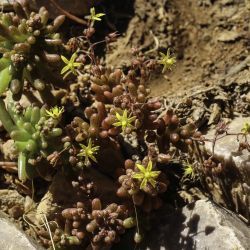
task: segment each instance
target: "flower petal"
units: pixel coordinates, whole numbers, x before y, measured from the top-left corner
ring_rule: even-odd
[[[117,127],[122,126],[122,123],[120,122],[116,122],[112,124],[112,125]]]
[[[93,15],[92,20],[98,21],[102,21],[100,20],[102,19],[96,16],[94,16]]]
[[[144,174],[142,173],[134,173],[132,176],[132,178],[139,179],[143,179],[144,178]]]
[[[157,182],[153,179],[152,178],[148,179],[148,180],[153,187],[155,187]]]
[[[145,177],[141,183],[140,188],[141,189],[142,189],[146,187],[147,183],[147,179]]]
[[[121,115],[117,112],[115,113],[117,120],[121,121],[119,120],[121,120]]]
[[[76,51],[75,54],[74,52],[70,59],[70,62],[73,63],[74,63],[77,57]]]
[[[150,173],[150,177],[155,179],[156,178],[160,175],[161,171],[151,171]]]
[[[103,13],[99,13],[94,16],[99,17],[105,16],[105,14]]]
[[[135,116],[128,118],[128,120],[129,124],[130,123],[134,121],[135,119],[136,121],[136,116]]]
[[[100,146],[94,146],[96,147],[92,147],[92,151],[95,152],[99,150]]]
[[[96,157],[92,154],[88,156],[90,157],[88,158],[90,158],[95,162],[97,163],[97,161]]]
[[[146,167],[147,172],[151,172],[152,170],[152,161],[150,159],[147,165],[147,169]]]
[[[80,144],[81,148],[84,150],[88,149],[86,148],[88,147],[83,144]]]
[[[74,62],[73,65],[75,67],[80,67],[82,64],[79,62]]]
[[[67,65],[63,67],[61,71],[61,74],[63,74],[67,71],[69,70],[69,66]]]
[[[147,172],[146,171],[145,167],[144,166],[140,164],[136,164],[136,167],[143,173]]]
[[[128,112],[126,108],[123,113],[123,119],[127,119],[127,116]]]
[[[65,57],[62,55],[61,54],[61,59],[65,64],[69,64],[69,60]]]
[[[168,48],[167,51],[166,57],[170,57],[170,48]]]
[[[161,52],[160,53],[161,57],[164,58],[165,56],[165,54]]]

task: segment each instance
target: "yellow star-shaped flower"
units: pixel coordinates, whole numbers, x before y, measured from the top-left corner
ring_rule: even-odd
[[[77,54],[75,52],[71,57],[69,61],[66,57],[62,56],[61,57],[62,60],[66,65],[62,68],[61,73],[62,75],[65,74],[63,78],[65,79],[70,73],[74,73],[72,74],[77,75],[76,67],[77,68],[81,66],[81,63],[77,62],[75,62],[76,58],[77,58]]]
[[[88,19],[92,21],[94,25],[95,20],[96,21],[101,21],[101,18],[99,18],[105,15],[104,13],[97,13],[96,14],[95,9],[93,6],[90,10],[90,16],[86,17]]]
[[[183,177],[186,178],[195,179],[195,173],[194,168],[192,164],[186,164],[186,166],[185,164],[183,168],[184,172]]]
[[[243,133],[247,135],[248,134],[250,134],[250,124],[247,122],[245,122],[242,129],[241,130]]]
[[[80,153],[79,152],[78,156],[83,157],[85,158],[84,163],[85,166],[89,166],[90,164],[90,159],[94,161],[95,162],[97,162],[95,155],[96,155],[98,150],[99,150],[100,146],[94,146],[94,144],[92,142],[91,137],[88,141],[88,145],[87,146],[83,144],[80,144],[81,148]]]
[[[175,56],[171,56],[170,51],[170,49],[168,49],[166,54],[165,54],[161,52],[160,51],[161,58],[159,62],[159,63],[163,65],[163,68],[162,73],[163,73],[168,69],[172,70],[171,69],[172,67],[176,62],[176,58]]]
[[[136,117],[134,116],[131,117],[130,114],[128,117],[128,111],[125,109],[122,113],[122,115],[121,115],[117,112],[115,113],[117,121],[112,124],[117,127],[121,127],[122,128],[122,132],[125,132],[125,129],[128,128],[133,128],[132,122],[135,121]]]
[[[136,164],[136,166],[140,172],[136,172],[131,176],[135,179],[139,179],[141,181],[140,188],[141,189],[145,188],[149,182],[154,188],[157,182],[156,180],[161,172],[159,171],[152,171],[152,163],[151,159],[148,163],[147,167],[142,166],[144,165]]]
[[[61,118],[62,114],[64,111],[64,107],[58,108],[60,107],[56,106],[54,107],[49,110],[45,110],[47,115],[48,116],[54,119],[59,120]]]

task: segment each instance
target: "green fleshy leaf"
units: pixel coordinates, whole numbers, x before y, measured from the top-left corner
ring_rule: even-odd
[[[10,134],[10,136],[13,140],[18,141],[22,141],[24,142],[30,139],[31,137],[31,135],[27,132],[24,130],[13,130]]]
[[[61,135],[62,133],[62,129],[60,128],[53,128],[51,132],[48,134],[52,137],[57,137]]]
[[[32,110],[31,117],[31,122],[33,125],[37,124],[38,120],[39,122],[40,116],[40,109],[38,107],[34,107]]]
[[[0,71],[1,71],[6,68],[9,67],[11,62],[10,59],[2,57],[0,60]]]
[[[1,71],[0,74],[0,94],[4,93],[8,87],[9,84],[12,78],[10,67],[7,67]]]
[[[19,152],[21,152],[25,151],[27,143],[26,141],[24,142],[19,141],[15,141],[15,146]]]
[[[0,98],[0,119],[4,127],[7,131],[9,133],[11,133],[12,130],[15,129],[16,126],[14,124],[9,114],[6,109],[4,101]]]
[[[32,107],[27,107],[24,114],[24,117],[27,122],[31,120]]]

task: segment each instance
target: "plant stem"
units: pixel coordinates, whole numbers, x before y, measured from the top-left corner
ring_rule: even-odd
[[[25,181],[27,179],[26,164],[26,155],[22,152],[20,152],[18,158],[18,177],[21,181]]]

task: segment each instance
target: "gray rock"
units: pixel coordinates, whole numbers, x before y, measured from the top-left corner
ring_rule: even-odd
[[[223,174],[218,176],[210,175],[211,176],[206,175],[205,178],[208,190],[214,201],[235,211],[247,221],[250,222],[250,159],[250,155],[249,151],[245,149],[239,152],[239,143],[236,135],[228,135],[216,141],[215,145],[213,157],[221,163],[223,167]],[[250,123],[250,118],[237,118],[228,125],[228,133],[233,134],[239,133],[246,122]],[[212,155],[212,150],[213,146],[212,142],[206,142],[204,150],[210,155]],[[208,139],[214,139],[215,130],[211,129],[205,136]],[[244,138],[240,135],[239,139],[244,142]],[[246,137],[250,142],[250,134]]]
[[[182,210],[175,212],[169,214],[169,211],[162,211],[162,215],[158,215],[155,221],[155,225],[149,235],[146,236],[147,245],[139,249],[156,250],[190,250],[194,249],[201,250],[231,250],[235,249],[240,250],[246,250],[250,249],[250,241],[249,243],[250,232],[249,228],[240,220],[235,215],[224,210],[207,200],[199,200],[194,203],[186,206]]]
[[[1,211],[0,214],[0,249],[3,250],[45,250],[45,249],[36,244],[36,243],[21,230],[17,228],[18,227],[11,222],[10,222],[6,216]]]
[[[236,74],[237,74],[246,68],[250,62],[250,56],[249,56],[247,57],[246,58],[246,59],[237,64],[232,66],[228,71],[226,77],[229,78]]]
[[[214,156],[222,162],[226,167],[234,165],[238,169],[241,174],[244,181],[250,186],[250,153],[246,150],[241,151],[243,152],[238,152],[239,144],[236,135],[229,135],[217,141],[215,145],[214,152]],[[241,130],[246,122],[250,123],[250,118],[245,118],[237,118],[232,121],[228,126],[228,132],[232,134],[241,132]],[[212,142],[206,142],[205,147],[206,151],[212,154]],[[215,130],[210,130],[205,137],[209,139],[214,139]],[[247,135],[248,141],[250,141],[250,135]]]

